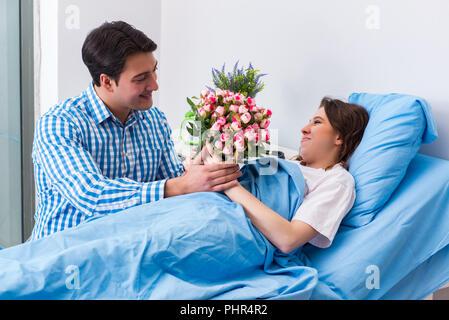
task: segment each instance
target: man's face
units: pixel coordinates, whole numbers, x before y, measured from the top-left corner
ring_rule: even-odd
[[[153,105],[153,92],[158,90],[157,76],[156,72],[158,63],[152,52],[145,53],[141,52],[132,55],[127,58],[123,71],[120,76],[118,85],[114,84],[114,99],[117,105],[134,110],[149,110]]]

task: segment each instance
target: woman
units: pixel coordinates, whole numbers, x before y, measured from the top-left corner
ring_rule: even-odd
[[[362,139],[364,131],[368,123],[369,116],[366,110],[360,106],[346,103],[336,99],[324,98],[312,120],[302,130],[302,136],[300,153],[295,160],[302,171],[306,184],[305,196],[303,202],[291,221],[285,219],[265,205],[239,184],[226,190],[225,193],[232,201],[240,204],[255,227],[276,247],[284,253],[290,253],[308,242],[320,248],[325,248],[330,246],[342,220],[352,207],[355,200],[355,185],[353,177],[348,171],[348,160]],[[218,161],[211,156],[213,150],[209,144],[208,149],[209,153],[205,160],[205,164]]]

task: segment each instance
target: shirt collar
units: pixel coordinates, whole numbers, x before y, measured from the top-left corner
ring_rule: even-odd
[[[98,96],[94,88],[93,83],[91,83],[85,92],[85,96],[86,96],[89,102],[88,106],[92,116],[97,124],[101,123],[105,120],[112,116],[112,114],[105,104],[104,103]]]
[[[144,118],[144,112],[142,111],[135,110],[131,110],[131,111],[128,117],[127,121],[126,126],[131,126],[138,121],[143,120]]]
[[[96,123],[99,124],[101,123],[110,117],[114,117],[113,115],[104,103],[99,97],[96,92],[94,88],[93,83],[91,83],[85,92],[85,96],[86,96],[89,102],[88,106],[91,113]],[[134,116],[137,120],[138,119],[144,120],[145,118],[144,111],[132,110],[128,119],[129,122]]]

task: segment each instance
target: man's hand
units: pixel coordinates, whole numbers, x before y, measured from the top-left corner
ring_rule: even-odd
[[[218,159],[214,159],[206,145],[194,160],[188,160],[184,162],[185,172],[181,177],[168,180],[165,189],[165,197],[169,197],[198,192],[220,192],[239,185],[237,179],[242,175],[237,164],[233,163],[226,163],[222,162],[218,163]]]
[[[197,165],[191,165],[189,169],[184,177],[187,188],[187,193],[200,192],[216,192],[223,191],[238,184],[237,180],[242,174],[239,169],[239,166],[234,164],[220,164]]]

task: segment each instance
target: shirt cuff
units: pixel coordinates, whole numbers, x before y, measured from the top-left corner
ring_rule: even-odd
[[[153,202],[164,199],[165,195],[165,185],[168,179],[164,179],[166,180],[154,181],[156,182],[145,183],[143,187],[142,186],[141,203],[143,204]]]

